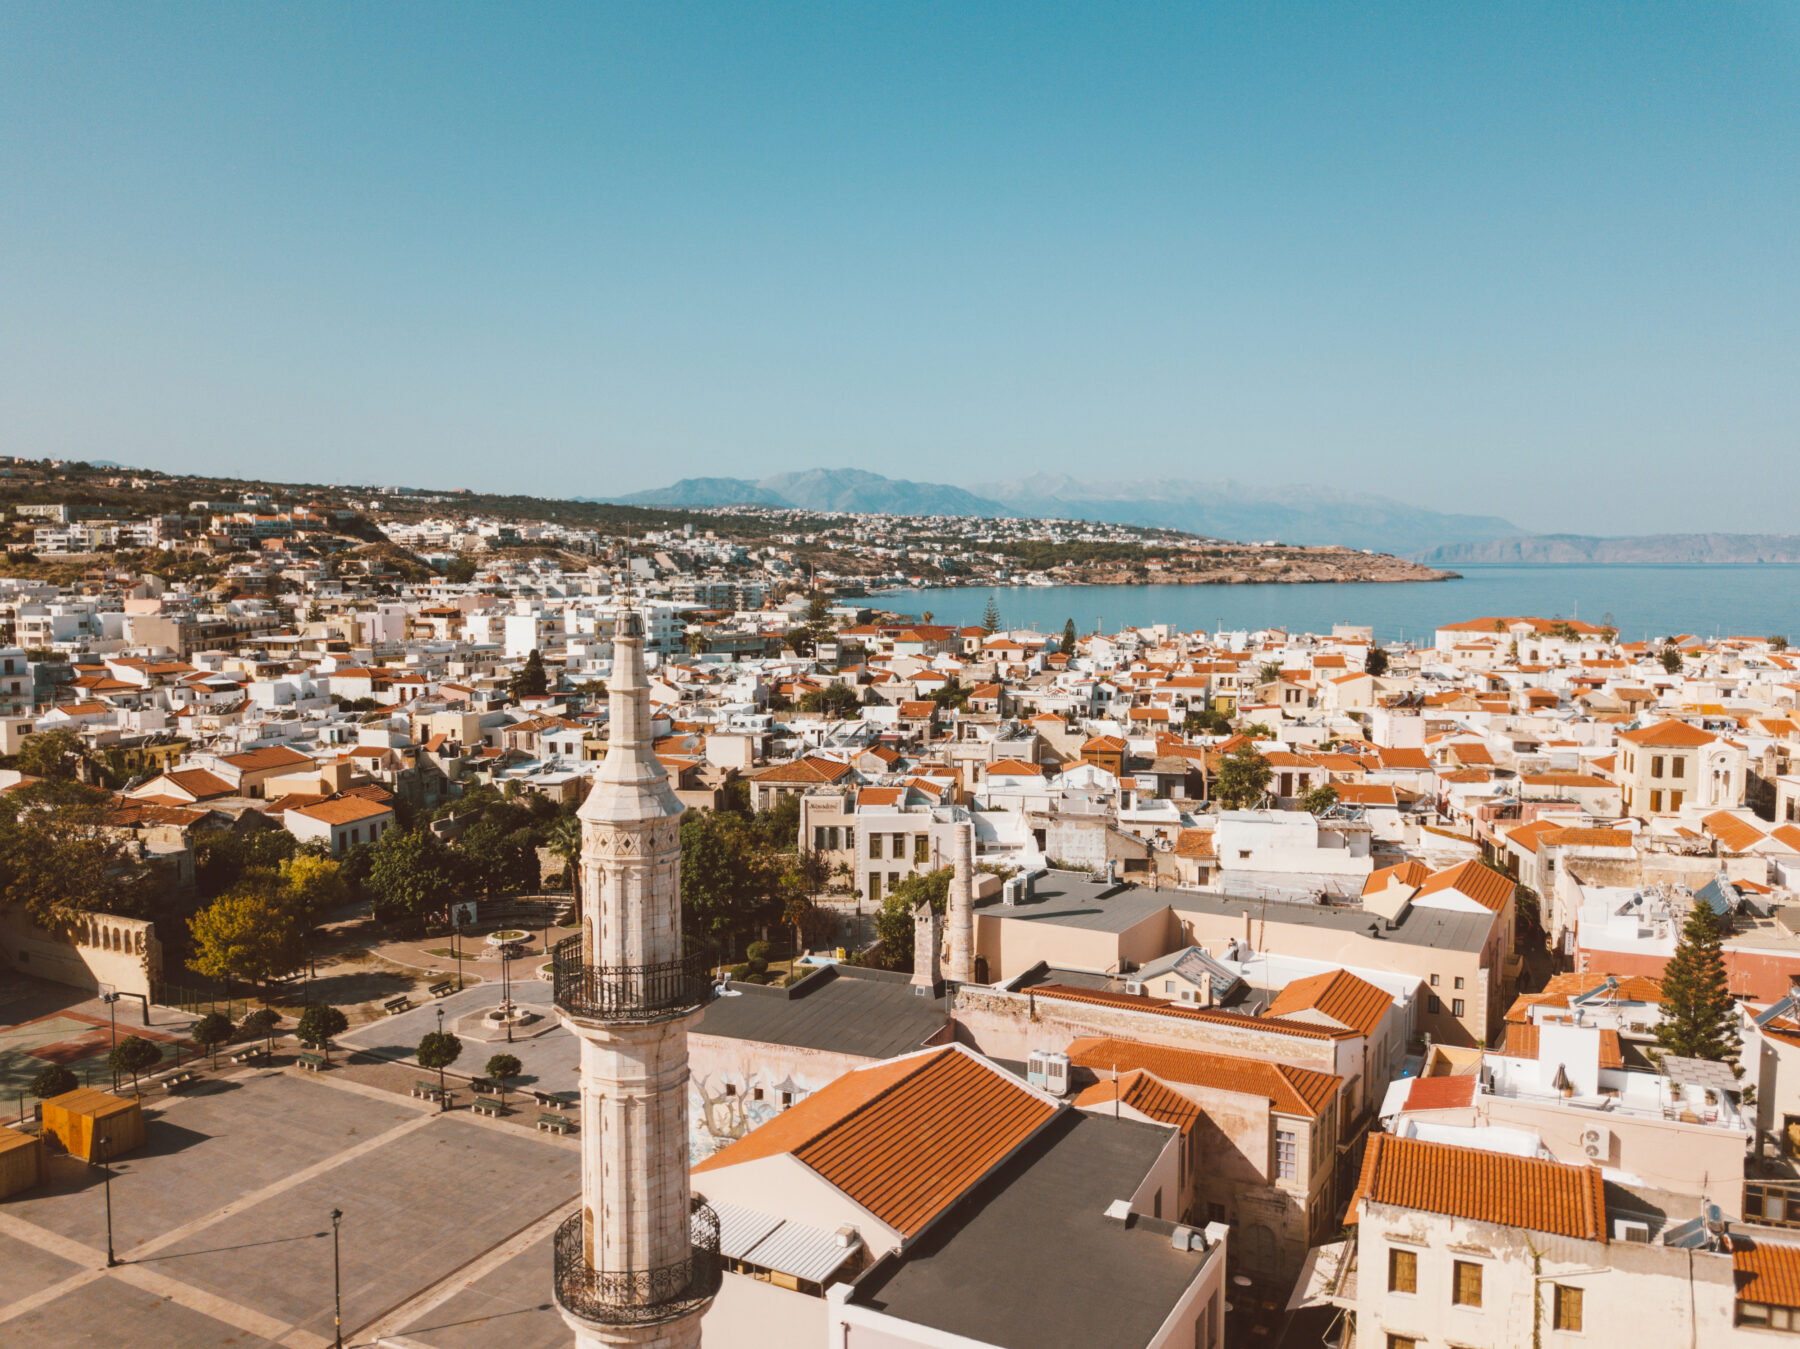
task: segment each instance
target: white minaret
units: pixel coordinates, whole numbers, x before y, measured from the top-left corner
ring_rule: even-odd
[[[701,1343],[701,1318],[720,1285],[716,1215],[689,1195],[687,1034],[712,992],[705,959],[683,957],[679,891],[681,807],[655,754],[640,612],[622,609],[616,623],[610,689],[610,746],[581,810],[583,933],[559,943],[554,961],[555,1001],[563,1020],[581,1040],[582,1209],[558,1230],[555,1257],[556,1299],[581,1348],[630,1345],[659,1349],[691,1349]]]
[[[973,825],[969,821],[954,825],[953,870],[947,905],[949,945],[948,979],[958,983],[969,983],[974,981],[974,919],[973,912],[974,854]]]

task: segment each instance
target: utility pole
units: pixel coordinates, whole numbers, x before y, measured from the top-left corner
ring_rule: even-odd
[[[343,1342],[341,1320],[341,1274],[339,1254],[339,1229],[342,1216],[341,1210],[334,1207],[330,1214],[332,1225],[334,1285],[334,1349],[343,1349]]]
[[[107,1268],[115,1267],[120,1263],[116,1258],[113,1241],[112,1218],[112,1207],[110,1199],[110,1153],[111,1147],[110,1132],[106,1132],[97,1141],[103,1163],[105,1197],[107,1240]]]

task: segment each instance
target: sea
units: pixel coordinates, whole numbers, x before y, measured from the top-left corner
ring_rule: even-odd
[[[966,625],[980,622],[991,597],[1005,627],[1059,633],[1070,618],[1083,633],[1165,623],[1183,631],[1232,631],[1276,627],[1295,632],[1329,633],[1335,623],[1373,627],[1377,642],[1428,645],[1437,626],[1487,616],[1571,618],[1617,627],[1623,640],[1648,640],[1669,636],[1800,636],[1800,565],[1751,564],[1743,565],[1505,565],[1464,567],[1459,580],[1399,583],[964,587],[894,590],[872,597],[873,604],[918,618],[929,611],[936,623]]]

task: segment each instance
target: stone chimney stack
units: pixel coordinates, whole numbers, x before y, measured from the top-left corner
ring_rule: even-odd
[[[914,924],[914,972],[910,983],[920,996],[935,997],[941,992],[940,939],[938,914],[927,899],[920,902],[913,912]]]
[[[949,959],[948,979],[959,983],[974,983],[974,917],[973,912],[974,864],[973,823],[963,822],[955,826],[952,856],[953,874],[948,899]]]

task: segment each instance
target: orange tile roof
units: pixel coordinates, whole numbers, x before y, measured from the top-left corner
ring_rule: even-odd
[[[1540,1030],[1539,1024],[1527,1022],[1507,1024],[1503,1053],[1507,1057],[1536,1060],[1539,1056]],[[1598,1066],[1603,1069],[1622,1070],[1624,1066],[1620,1038],[1616,1029],[1600,1028],[1600,1046]]]
[[[1728,851],[1738,853],[1747,852],[1766,837],[1761,829],[1723,810],[1705,816],[1701,821],[1703,829],[1714,835]]]
[[[1316,1011],[1345,1028],[1367,1037],[1372,1035],[1392,1005],[1392,1000],[1386,992],[1345,970],[1339,969],[1291,982],[1284,987],[1267,1009],[1270,1016],[1291,1017],[1300,1012]]]
[[[182,769],[163,773],[158,780],[174,785],[197,799],[232,795],[234,789],[231,784],[205,769]]]
[[[838,761],[806,756],[790,762],[774,765],[751,775],[753,780],[765,782],[834,783],[851,773],[850,765]]]
[[[1424,884],[1430,875],[1429,869],[1417,860],[1409,860],[1402,863],[1374,871],[1365,881],[1362,894],[1367,895],[1380,892],[1395,882],[1416,888]]]
[[[1213,830],[1184,829],[1178,836],[1173,851],[1175,856],[1199,859],[1216,859],[1215,834]]]
[[[342,797],[312,805],[295,807],[296,813],[329,825],[353,824],[363,820],[390,814],[390,807],[358,797]]]
[[[1677,720],[1666,720],[1649,727],[1621,732],[1619,737],[1642,746],[1695,747],[1713,743],[1716,738],[1710,733]]]
[[[1014,776],[1041,777],[1045,774],[1042,765],[1018,759],[999,759],[988,764],[985,771],[987,776]]]
[[[1314,1118],[1331,1102],[1344,1081],[1337,1075],[1242,1056],[1150,1044],[1113,1037],[1091,1036],[1074,1039],[1066,1048],[1072,1064],[1098,1072],[1146,1070],[1163,1081],[1243,1094],[1267,1100],[1278,1113]]]
[[[273,746],[226,756],[222,761],[245,772],[252,772],[291,766],[312,765],[313,761],[308,755],[283,746]]]
[[[1117,1008],[1236,1027],[1242,1029],[1314,1039],[1340,1039],[1353,1037],[1354,1032],[1333,1029],[1319,1025],[1269,1017],[1252,1017],[1189,1006],[1146,996],[1045,984],[1028,990],[1033,996]]]
[[[788,1153],[906,1237],[918,1232],[1057,1113],[1059,1108],[968,1051],[949,1047],[905,1057],[846,1074],[693,1168],[698,1173]]]
[[[1347,805],[1368,806],[1394,806],[1398,804],[1395,789],[1391,784],[1353,783],[1331,783],[1339,801]]]
[[[1417,1078],[1413,1080],[1403,1107],[1407,1112],[1466,1107],[1473,1104],[1479,1079],[1473,1074],[1447,1076]]]
[[[1477,860],[1473,859],[1434,874],[1425,881],[1415,899],[1452,890],[1497,913],[1502,911],[1514,894],[1515,883],[1508,877]]]
[[[1161,1122],[1176,1126],[1183,1135],[1188,1134],[1201,1116],[1200,1107],[1146,1070],[1136,1070],[1114,1081],[1105,1079],[1088,1088],[1074,1099],[1077,1108],[1090,1109],[1113,1105],[1116,1096],[1120,1103]]]
[[[1736,1293],[1738,1299],[1775,1306],[1800,1308],[1800,1245],[1769,1241],[1734,1232],[1731,1237]]]
[[[1606,1209],[1600,1168],[1577,1166],[1383,1134],[1371,1134],[1368,1140],[1362,1171],[1346,1222],[1358,1221],[1364,1202],[1408,1208],[1601,1243],[1608,1241]]]
[[[1564,828],[1553,828],[1540,834],[1538,840],[1543,846],[1629,848],[1635,845],[1635,837],[1630,831],[1595,827],[1568,827]]]

